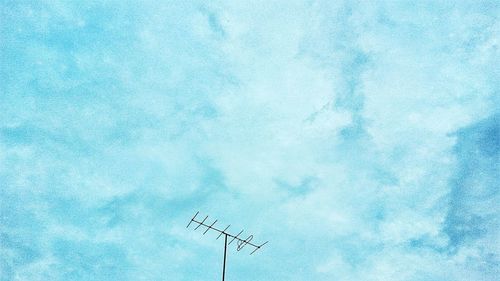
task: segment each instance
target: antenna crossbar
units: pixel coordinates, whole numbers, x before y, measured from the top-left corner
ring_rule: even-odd
[[[267,241],[259,245],[252,243],[253,235],[248,236],[245,240],[238,236],[244,231],[240,231],[236,236],[226,231],[230,225],[228,225],[224,230],[215,227],[217,220],[210,224],[204,223],[208,219],[207,215],[202,221],[195,219],[199,213],[198,211],[193,217],[188,224],[186,228],[188,228],[194,222],[196,225],[195,230],[202,226],[207,228],[206,229],[203,234],[206,234],[210,229],[220,234],[217,237],[218,240],[223,234],[227,237],[232,238],[229,244],[236,240],[237,242],[237,250],[239,251],[247,245],[254,247],[254,250],[249,254],[252,254],[269,242]]]

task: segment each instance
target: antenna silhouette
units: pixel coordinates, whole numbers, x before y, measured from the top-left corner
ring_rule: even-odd
[[[250,256],[270,241],[267,241],[259,245],[252,243],[253,235],[249,235],[245,240],[239,237],[243,232],[242,229],[237,235],[233,235],[226,231],[229,229],[230,225],[229,225],[223,230],[219,229],[215,227],[217,220],[210,224],[205,223],[208,218],[208,215],[201,221],[195,219],[200,212],[196,212],[196,213],[193,217],[188,224],[186,228],[188,228],[193,222],[196,226],[194,230],[196,230],[202,226],[207,228],[203,233],[204,236],[210,230],[220,233],[216,239],[217,241],[223,234],[225,239],[224,249],[223,268],[222,277],[222,281],[226,280],[225,279],[226,258],[227,254],[227,246],[236,240],[236,246],[237,251],[241,251],[244,247],[248,245],[254,249],[250,254]],[[230,242],[228,244],[228,238],[231,238]]]

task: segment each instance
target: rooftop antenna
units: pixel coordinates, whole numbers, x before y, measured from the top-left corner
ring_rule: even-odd
[[[250,254],[250,256],[270,241],[267,241],[259,245],[252,243],[253,235],[249,235],[246,239],[241,239],[239,236],[243,233],[242,229],[237,235],[233,235],[226,231],[229,229],[230,225],[229,225],[223,230],[219,229],[215,227],[217,220],[210,224],[206,223],[208,216],[206,216],[202,221],[195,219],[200,212],[196,212],[196,213],[193,217],[188,224],[186,228],[188,228],[194,222],[196,226],[194,230],[198,230],[197,229],[202,226],[207,228],[203,233],[204,236],[210,230],[220,233],[219,234],[216,240],[218,240],[224,234],[224,255],[223,262],[222,281],[226,280],[225,279],[226,258],[227,254],[227,246],[236,240],[236,246],[237,251],[241,251],[244,247],[248,245],[254,249]],[[230,242],[228,244],[228,238],[231,238]]]

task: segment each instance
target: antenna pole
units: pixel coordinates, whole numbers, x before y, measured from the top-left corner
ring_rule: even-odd
[[[217,219],[211,224],[207,222],[208,216],[206,216],[203,220],[197,219],[198,212],[197,212],[190,221],[186,227],[188,229],[192,222],[196,225],[195,230],[202,226],[206,228],[203,234],[205,234],[210,231],[213,231],[219,234],[216,239],[219,239],[224,234],[224,249],[223,264],[222,281],[225,281],[226,262],[227,254],[227,248],[232,242],[236,240],[236,251],[241,251],[246,245],[254,250],[249,254],[251,255],[268,243],[268,241],[259,245],[252,241],[254,235],[250,235],[245,239],[239,236],[242,234],[243,230],[241,230],[236,236],[226,231],[229,229],[230,225],[228,225],[225,229],[219,228],[215,226]],[[228,238],[232,239],[228,242]]]
[[[227,238],[228,236],[229,235],[225,234],[225,240],[224,253],[223,266],[222,281],[226,280],[225,279],[225,275],[226,261],[227,244]]]

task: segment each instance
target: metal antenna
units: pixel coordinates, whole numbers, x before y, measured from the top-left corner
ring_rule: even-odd
[[[237,235],[233,235],[227,232],[230,226],[229,224],[224,230],[219,229],[215,227],[217,220],[210,224],[204,223],[208,219],[208,215],[201,221],[197,220],[196,218],[199,213],[200,212],[196,212],[196,213],[193,217],[188,224],[186,228],[188,228],[193,222],[197,225],[194,230],[198,229],[201,226],[206,227],[206,229],[203,233],[204,236],[209,230],[212,230],[219,233],[216,240],[220,238],[223,234],[225,239],[224,248],[223,268],[222,277],[222,281],[226,280],[225,279],[226,258],[227,254],[227,246],[231,244],[232,242],[236,240],[237,250],[238,251],[242,250],[245,246],[249,245],[249,246],[253,247],[253,251],[250,254],[250,256],[270,241],[267,241],[259,245],[252,243],[253,235],[249,235],[246,239],[242,239],[238,236],[244,233],[242,229]],[[233,239],[228,243],[228,237]]]

